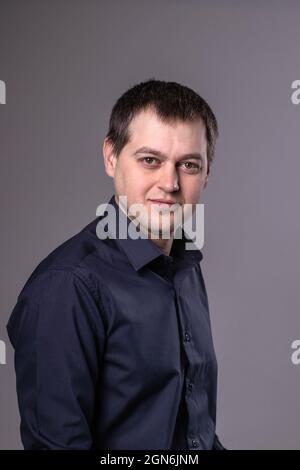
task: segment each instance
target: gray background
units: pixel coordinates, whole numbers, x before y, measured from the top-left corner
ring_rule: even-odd
[[[21,448],[12,348],[7,339],[5,326],[20,290],[37,263],[59,244],[74,234],[95,217],[96,206],[108,200],[113,190],[112,180],[104,173],[102,147],[111,108],[114,102],[129,86],[149,78],[177,81],[193,88],[210,103],[218,118],[220,134],[211,176],[203,200],[205,204],[205,241],[202,265],[209,297],[214,340],[219,365],[218,408],[217,430],[223,444],[232,449],[300,449],[299,422],[300,367],[291,363],[291,342],[300,338],[299,299],[299,214],[300,186],[299,131],[300,107],[291,103],[291,82],[300,78],[299,30],[300,4],[296,1],[198,1],[188,0],[32,1],[0,0],[0,79],[5,80],[7,89],[7,104],[0,106],[1,208],[1,291],[0,336],[7,344],[7,365],[0,365],[0,449]]]

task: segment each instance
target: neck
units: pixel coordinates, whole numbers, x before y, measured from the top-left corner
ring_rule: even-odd
[[[170,239],[151,239],[154,244],[159,247],[164,254],[168,256],[169,256],[171,249],[173,241],[173,237],[172,235]]]

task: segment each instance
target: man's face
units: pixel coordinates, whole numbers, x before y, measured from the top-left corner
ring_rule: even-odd
[[[127,196],[127,205],[128,209],[133,204],[138,203],[144,206],[144,212],[137,217],[143,230],[149,233],[149,224],[151,224],[152,233],[163,233],[169,225],[171,234],[178,225],[176,220],[182,220],[183,204],[192,204],[194,213],[196,203],[200,202],[201,193],[206,185],[208,176],[207,147],[204,123],[200,120],[193,122],[184,122],[177,120],[171,123],[163,123],[157,116],[154,111],[149,109],[141,112],[133,119],[129,127],[130,135],[129,141],[122,150],[118,158],[112,153],[110,144],[105,140],[103,150],[106,173],[114,178],[115,194],[118,200],[120,196]],[[153,201],[159,199],[176,202],[179,210],[169,211],[170,206],[162,205]],[[191,154],[198,154],[200,159],[193,158]],[[181,212],[181,218],[175,216]]]

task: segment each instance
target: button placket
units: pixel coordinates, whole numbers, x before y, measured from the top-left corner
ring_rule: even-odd
[[[187,384],[187,388],[190,393],[193,389],[193,385],[192,382],[188,382]]]
[[[193,439],[191,442],[192,443],[192,447],[195,448],[199,447],[199,442],[198,441]]]
[[[185,342],[189,342],[191,340],[191,336],[189,332],[187,330],[185,333]]]

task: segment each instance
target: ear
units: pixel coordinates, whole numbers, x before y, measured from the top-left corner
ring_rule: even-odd
[[[210,174],[210,168],[208,167],[207,173],[206,175],[204,184],[203,189],[205,189],[208,183],[208,179]]]
[[[117,159],[115,154],[114,154],[112,145],[107,136],[104,140],[103,145],[103,154],[105,170],[108,176],[113,177],[114,177],[116,163]]]

